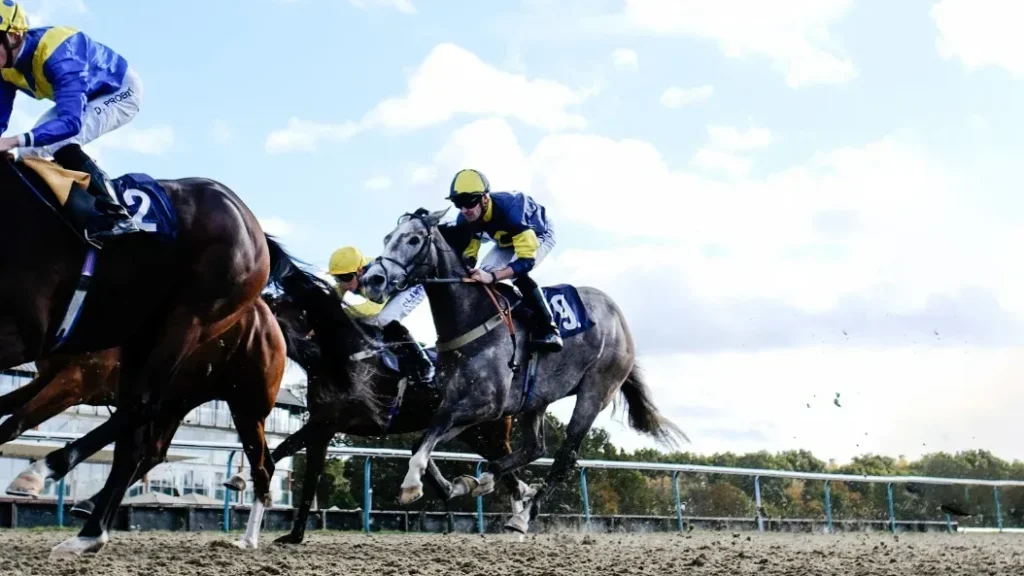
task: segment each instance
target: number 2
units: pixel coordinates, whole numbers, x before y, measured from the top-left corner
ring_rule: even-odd
[[[136,189],[130,189],[125,191],[124,196],[124,202],[129,207],[133,206],[138,202],[140,205],[136,213],[132,216],[132,220],[141,231],[154,232],[158,229],[156,224],[143,221],[151,206],[151,200],[148,194]]]

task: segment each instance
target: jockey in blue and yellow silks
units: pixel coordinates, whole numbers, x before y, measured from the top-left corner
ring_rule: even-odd
[[[142,97],[142,82],[123,57],[77,30],[66,27],[29,28],[23,8],[13,0],[0,0],[0,105],[0,134],[7,130],[16,94],[20,91],[36,99],[50,99],[56,104],[42,116],[31,130],[20,135],[0,137],[0,153],[18,148],[22,157],[50,157],[65,168],[90,174],[89,192],[95,199],[96,213],[85,228],[89,238],[101,238],[139,231],[127,212],[118,203],[106,175],[82,149],[83,145],[128,123],[138,113]]]
[[[490,283],[510,278],[523,294],[526,302],[540,317],[535,329],[531,343],[542,350],[556,352],[562,349],[563,343],[549,306],[540,288],[528,274],[555,246],[554,230],[544,208],[529,196],[520,192],[491,192],[487,178],[478,170],[466,169],[457,173],[452,180],[448,199],[461,211],[452,226],[467,230],[472,236],[463,253],[464,259],[475,267],[482,240],[492,241],[496,244],[478,268],[471,270],[470,277],[479,282]]]
[[[385,339],[397,344],[396,349],[400,356],[405,356],[412,366],[414,377],[422,382],[431,382],[434,378],[434,366],[423,348],[402,323],[403,319],[417,307],[427,296],[421,284],[412,286],[396,294],[381,305],[363,297],[357,301],[345,301],[347,295],[358,293],[361,297],[360,274],[370,263],[355,246],[345,246],[334,251],[329,259],[328,272],[336,282],[335,289],[346,305],[345,310],[349,316],[362,322],[381,328]]]

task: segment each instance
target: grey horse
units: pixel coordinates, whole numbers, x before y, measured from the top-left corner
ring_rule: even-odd
[[[378,302],[408,285],[424,283],[438,338],[439,357],[436,378],[446,392],[426,431],[416,446],[401,488],[400,501],[405,505],[422,497],[422,477],[434,446],[468,427],[519,413],[523,440],[519,449],[491,464],[479,481],[493,487],[493,480],[533,462],[545,452],[541,423],[548,405],[573,394],[577,400],[566,431],[566,440],[558,449],[544,482],[505,528],[525,533],[547,495],[568,476],[577,461],[579,448],[598,414],[621,392],[626,399],[630,427],[672,447],[677,439],[690,442],[684,433],[657,411],[637,365],[635,346],[625,318],[611,297],[592,287],[577,287],[580,299],[593,323],[590,329],[566,338],[563,350],[557,353],[537,353],[535,365],[528,363],[532,351],[524,349],[528,327],[521,317],[513,314],[514,337],[503,326],[496,305],[511,309],[518,299],[513,287],[503,283],[493,286],[500,298],[490,296],[483,285],[462,281],[469,274],[460,256],[459,242],[467,241],[454,228],[438,225],[446,210],[432,213],[423,209],[401,217],[395,229],[385,236],[383,252],[361,275],[366,297]],[[523,377],[535,374],[532,385],[523,385]]]

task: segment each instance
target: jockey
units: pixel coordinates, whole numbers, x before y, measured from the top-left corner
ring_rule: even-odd
[[[64,168],[89,173],[90,179],[89,192],[95,199],[95,212],[86,228],[87,238],[102,238],[140,231],[129,214],[117,201],[107,176],[83,150],[82,146],[130,121],[138,112],[142,96],[142,82],[123,57],[77,30],[66,27],[29,28],[23,8],[14,0],[0,0],[0,134],[7,130],[17,90],[21,91],[36,99],[50,99],[56,104],[41,116],[33,129],[20,135],[0,137],[0,154],[18,148],[22,157],[51,157]]]
[[[491,192],[488,180],[480,171],[465,169],[458,172],[452,180],[448,198],[460,211],[453,227],[463,228],[473,236],[463,254],[471,267],[475,266],[482,239],[495,242],[496,246],[490,251],[478,268],[471,269],[470,278],[488,284],[510,278],[524,296],[526,301],[540,317],[530,342],[542,350],[556,352],[562,349],[563,343],[551,310],[540,288],[528,274],[555,246],[555,234],[544,208],[528,195],[518,192]]]
[[[382,329],[385,338],[401,345],[399,352],[405,351],[413,366],[414,377],[423,382],[431,382],[434,378],[434,366],[421,345],[401,322],[410,313],[422,302],[426,295],[425,291],[421,285],[415,285],[404,290],[380,304],[363,297],[361,302],[351,303],[345,301],[346,311],[351,318]],[[360,274],[370,263],[356,247],[347,246],[335,250],[330,257],[328,273],[336,280],[336,292],[344,299],[346,294],[361,291],[359,280]]]

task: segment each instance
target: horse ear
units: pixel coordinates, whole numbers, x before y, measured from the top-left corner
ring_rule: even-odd
[[[448,208],[430,213],[427,219],[431,226],[437,226],[441,221],[450,208],[449,206]]]

